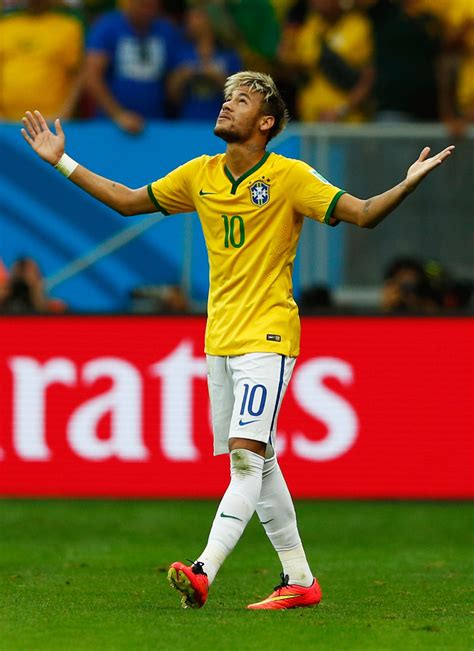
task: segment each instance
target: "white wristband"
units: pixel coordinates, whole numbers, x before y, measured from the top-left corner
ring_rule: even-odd
[[[56,169],[67,178],[74,172],[78,165],[78,162],[77,162],[65,153],[63,154],[55,166]]]

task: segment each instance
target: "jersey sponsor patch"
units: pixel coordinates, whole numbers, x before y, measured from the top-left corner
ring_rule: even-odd
[[[323,176],[319,173],[313,168],[312,168],[309,170],[310,174],[311,174],[317,178],[322,182],[325,184],[330,185],[330,182]]]
[[[257,181],[249,187],[251,200],[254,205],[261,206],[267,204],[269,200],[270,196],[270,187],[265,183],[261,181]]]
[[[281,342],[281,336],[276,334],[268,334],[267,333],[266,338],[268,341],[272,341]]]

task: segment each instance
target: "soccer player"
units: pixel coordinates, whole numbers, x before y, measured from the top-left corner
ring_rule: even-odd
[[[247,606],[251,609],[284,609],[316,605],[321,599],[321,589],[307,561],[301,541],[292,500],[275,455],[275,436],[278,413],[299,352],[300,328],[298,310],[292,295],[292,268],[304,216],[332,226],[342,221],[368,228],[376,226],[406,198],[426,176],[453,152],[452,145],[431,158],[427,146],[411,166],[404,180],[382,194],[363,201],[330,184],[306,163],[266,151],[267,142],[284,128],[288,119],[286,107],[271,77],[257,72],[240,72],[229,77],[224,86],[224,101],[213,132],[227,143],[225,154],[200,156],[148,185],[134,190],[89,171],[65,154],[65,138],[59,119],[55,123],[55,135],[38,111],[25,113],[22,134],[37,154],[84,190],[125,216],[160,211],[166,214],[197,211],[204,232],[210,263],[210,288],[205,346],[212,416],[215,454],[230,453],[231,481],[218,507],[205,550],[189,565],[175,561],[168,570],[169,583],[180,592],[183,607],[201,607],[206,603],[209,587],[227,556],[234,548],[255,510],[282,564],[281,583],[264,601]]]

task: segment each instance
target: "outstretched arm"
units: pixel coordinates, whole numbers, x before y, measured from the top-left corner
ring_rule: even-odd
[[[22,120],[24,127],[21,131],[24,138],[36,153],[44,160],[62,171],[71,181],[97,199],[123,215],[133,215],[156,212],[156,207],[151,200],[146,187],[134,190],[124,185],[112,181],[94,173],[71,160],[64,162],[65,150],[65,137],[59,118],[55,122],[56,135],[51,131],[40,111],[28,112]]]
[[[354,224],[366,228],[373,228],[394,210],[419,184],[429,173],[444,162],[454,150],[454,146],[449,146],[436,155],[429,158],[430,148],[425,146],[416,162],[409,167],[405,180],[382,194],[373,197],[364,201],[346,193],[340,197],[334,209],[333,216],[336,220]]]

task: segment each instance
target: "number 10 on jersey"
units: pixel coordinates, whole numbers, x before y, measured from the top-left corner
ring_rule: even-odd
[[[225,248],[238,248],[242,247],[245,241],[245,226],[242,216],[236,215],[229,217],[226,215],[221,215],[224,223],[224,244]]]

